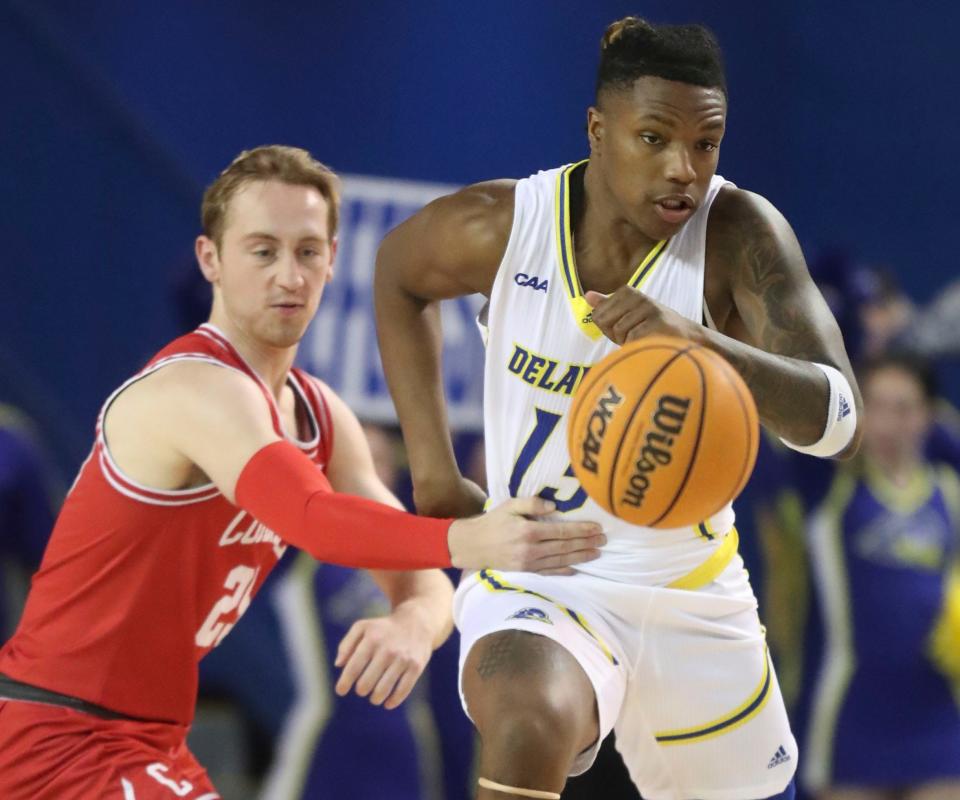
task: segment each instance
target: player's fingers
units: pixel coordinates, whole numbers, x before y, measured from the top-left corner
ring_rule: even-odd
[[[533,571],[540,575],[549,576],[568,576],[577,574],[577,571],[568,567],[555,569],[537,569]]]
[[[646,320],[647,314],[645,309],[631,309],[615,320],[609,327],[610,338],[618,344],[622,344],[630,340],[630,335],[635,333],[635,339],[643,334],[643,324]]]
[[[602,534],[570,539],[561,539],[541,541],[532,546],[533,554],[535,559],[587,550],[596,550],[606,544],[606,536]]]
[[[556,508],[556,504],[552,502],[536,496],[531,497],[517,498],[505,502],[501,507],[505,511],[511,515],[529,517],[546,515],[553,512]]]
[[[529,540],[537,542],[545,542],[550,540],[565,541],[589,538],[591,546],[601,546],[606,543],[606,537],[598,523],[565,521],[539,521],[527,523]]]
[[[404,672],[412,666],[407,660],[396,660],[389,664],[376,683],[369,697],[370,702],[375,705],[380,705],[391,695]]]
[[[347,694],[368,666],[372,653],[372,647],[361,641],[346,661],[340,676],[335,685],[335,690],[338,695],[343,696]]]
[[[590,290],[583,296],[586,301],[592,308],[596,308],[601,303],[609,297],[609,296],[596,291]]]
[[[356,681],[355,690],[356,694],[362,697],[367,697],[373,690],[377,683],[389,668],[394,659],[392,654],[383,650],[378,650],[370,659],[362,673]]]
[[[402,675],[393,692],[384,705],[385,708],[391,710],[397,707],[408,697],[414,686],[419,676],[420,672],[415,669],[408,669]]]
[[[651,334],[651,332],[648,325],[641,323],[630,330],[620,344],[625,344],[642,338]]]
[[[334,666],[339,667],[343,665],[351,655],[353,651],[362,638],[366,627],[360,621],[354,624],[341,641],[338,647],[337,654],[334,662]]]
[[[593,309],[592,319],[599,325],[612,324],[616,319],[633,309],[645,307],[644,296],[629,287],[624,286],[607,296],[600,295],[602,299]]]
[[[599,557],[602,552],[598,549],[580,549],[572,552],[548,554],[533,560],[529,569],[533,571],[540,571],[546,569],[560,569],[594,560]]]

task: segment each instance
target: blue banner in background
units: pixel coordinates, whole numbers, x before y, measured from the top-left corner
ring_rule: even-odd
[[[373,280],[376,252],[382,238],[388,231],[438,196],[457,190],[457,186],[344,175],[339,245],[333,281],[327,286],[317,315],[301,345],[300,364],[327,382],[364,422],[393,423],[397,419],[382,369],[374,323]],[[446,392],[450,427],[458,431],[479,431],[482,427],[483,346],[474,320],[484,298],[476,295],[442,302],[444,386]]]

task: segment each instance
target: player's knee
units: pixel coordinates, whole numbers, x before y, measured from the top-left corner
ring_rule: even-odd
[[[483,638],[471,651],[464,669],[463,685],[469,712],[477,727],[486,748],[506,742],[525,747],[527,742],[536,742],[537,746],[560,750],[583,748],[592,743],[597,734],[596,704],[592,685],[575,658],[557,643],[547,638],[519,631],[505,631]]]
[[[482,742],[485,759],[501,764],[509,762],[525,763],[532,757],[567,766],[578,753],[596,739],[596,725],[590,710],[593,703],[592,694],[588,697],[572,695],[555,687],[547,687],[543,683],[530,681],[527,685],[519,684],[510,691],[497,695],[495,701],[486,704],[484,711],[476,717],[478,731]]]
[[[504,708],[498,713],[486,716],[483,724],[478,726],[485,762],[505,766],[510,763],[526,766],[532,758],[547,762],[567,764],[572,761],[578,751],[578,738],[576,727],[576,716],[568,710],[545,703],[530,703],[520,707]]]

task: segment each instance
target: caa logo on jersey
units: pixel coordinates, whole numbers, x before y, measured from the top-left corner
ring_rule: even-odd
[[[541,609],[533,607],[529,607],[519,610],[506,619],[526,619],[540,621],[552,625],[553,623],[547,614]]]
[[[514,278],[515,283],[519,286],[532,288],[536,291],[542,291],[546,294],[548,287],[548,278],[540,282],[538,276],[530,276],[522,272],[516,274]]]

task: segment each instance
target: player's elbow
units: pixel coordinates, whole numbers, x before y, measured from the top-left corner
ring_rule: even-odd
[[[374,276],[374,292],[375,312],[379,323],[382,323],[384,316],[399,305],[421,305],[422,301],[407,289],[407,267],[404,255],[403,233],[398,226],[389,232],[381,243],[376,256]]]

